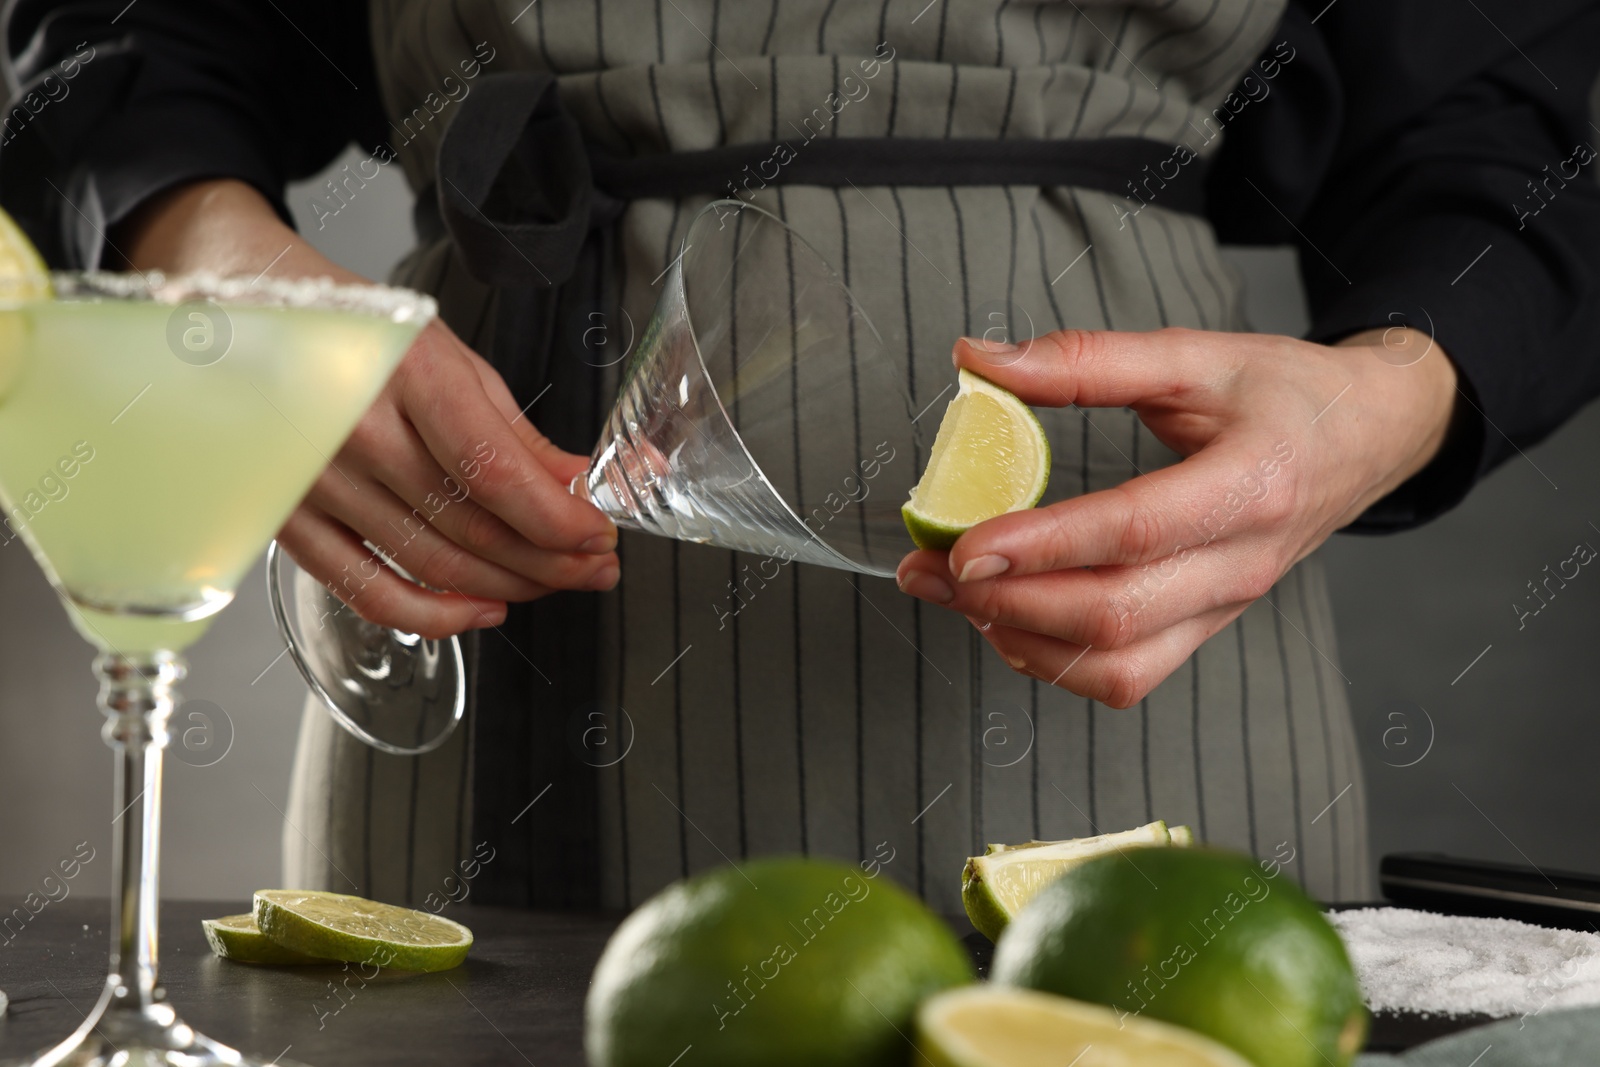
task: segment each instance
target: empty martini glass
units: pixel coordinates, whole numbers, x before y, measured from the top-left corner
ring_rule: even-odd
[[[30,1061],[31,1067],[266,1066],[185,1026],[157,983],[161,772],[177,686],[186,670],[181,654],[232,599],[239,580],[340,446],[435,309],[429,297],[375,286],[338,287],[322,282],[79,274],[55,276],[55,293],[0,300],[0,499],[6,522],[0,536],[20,536],[56,590],[76,630],[95,647],[106,743],[115,750],[113,886],[109,974],[98,1002],[74,1033]]]
[[[889,358],[882,339],[841,276],[817,249],[775,215],[740,200],[707,204],[692,221],[665,276],[650,321],[638,337],[587,471],[571,485],[622,528],[869,575],[892,576],[899,561],[914,548],[899,512],[917,479],[929,442],[906,390],[906,369]],[[463,715],[466,689],[458,641],[433,642],[372,624],[342,606],[332,593],[274,551],[267,575],[277,623],[303,676],[343,727],[371,745],[396,754],[422,753],[441,744]]]

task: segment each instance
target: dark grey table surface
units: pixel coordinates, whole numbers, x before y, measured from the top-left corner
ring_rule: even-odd
[[[230,963],[211,956],[199,920],[245,910],[240,902],[166,902],[162,909],[162,982],[184,1019],[211,1037],[263,1058],[282,1057],[313,1065],[536,1064],[540,1067],[582,1067],[582,1006],[591,971],[619,916],[576,913],[547,913],[465,906],[451,908],[448,915],[473,929],[476,942],[467,963],[451,971],[424,975],[384,973],[364,985],[355,968],[323,967],[268,968]],[[0,986],[11,998],[9,1013],[0,1021],[0,1062],[24,1056],[57,1041],[76,1027],[99,994],[104,976],[109,912],[105,900],[74,897],[48,905],[8,941],[0,938]],[[1368,1047],[1395,1051],[1485,1020],[1379,1016]],[[981,972],[987,968],[988,946],[978,934],[966,939]]]

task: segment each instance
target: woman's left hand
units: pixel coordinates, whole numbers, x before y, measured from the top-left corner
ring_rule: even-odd
[[[1005,350],[966,338],[956,344],[954,361],[1038,406],[1130,407],[1153,435],[1185,459],[1109,489],[989,520],[966,532],[949,552],[917,551],[901,562],[897,581],[904,592],[966,615],[1015,670],[1117,708],[1134,705],[1329,536],[1424,467],[1443,444],[1457,397],[1456,372],[1428,335],[1396,328],[1368,331],[1330,347],[1279,336],[1169,329],[1147,333],[1062,330]]]

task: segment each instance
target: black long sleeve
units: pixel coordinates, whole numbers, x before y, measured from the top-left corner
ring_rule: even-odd
[[[1431,333],[1459,368],[1463,397],[1446,449],[1431,466],[1362,517],[1353,529],[1378,532],[1424,522],[1456,504],[1487,471],[1547,435],[1600,391],[1600,198],[1593,161],[1600,134],[1589,122],[1588,98],[1600,68],[1600,8],[1589,2],[1476,0],[1475,5],[1358,0],[1295,0],[1279,35],[1298,51],[1276,82],[1285,99],[1242,111],[1211,177],[1212,210],[1224,240],[1298,244],[1312,315],[1311,340],[1330,341],[1366,328],[1409,325]]]
[[[376,144],[385,126],[367,38],[366,5],[355,0],[276,0],[274,4],[191,0],[20,0],[6,28],[19,93],[0,137],[0,197],[54,265],[76,269],[99,266],[106,233],[136,206],[164,188],[201,178],[232,177],[252,184],[288,219],[282,196],[286,181],[314,174],[353,140]],[[305,37],[299,26],[316,27],[316,42]]]

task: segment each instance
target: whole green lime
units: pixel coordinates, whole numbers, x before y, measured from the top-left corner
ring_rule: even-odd
[[[1320,911],[1277,866],[1232,853],[1208,849],[1143,849],[1097,858],[1063,873],[1016,916],[998,941],[992,974],[995,981],[1108,1005],[1122,1015],[1144,1016],[1188,1027],[1229,1046],[1260,1067],[1346,1067],[1362,1046],[1368,1021],[1357,980],[1342,942]]]
[[[858,868],[826,861],[782,857],[722,868],[666,888],[630,915],[611,938],[594,973],[586,1005],[586,1053],[592,1067],[735,1067],[868,1067],[906,1064],[915,1007],[926,995],[973,980],[969,957],[946,923],[883,876],[869,877]]]

